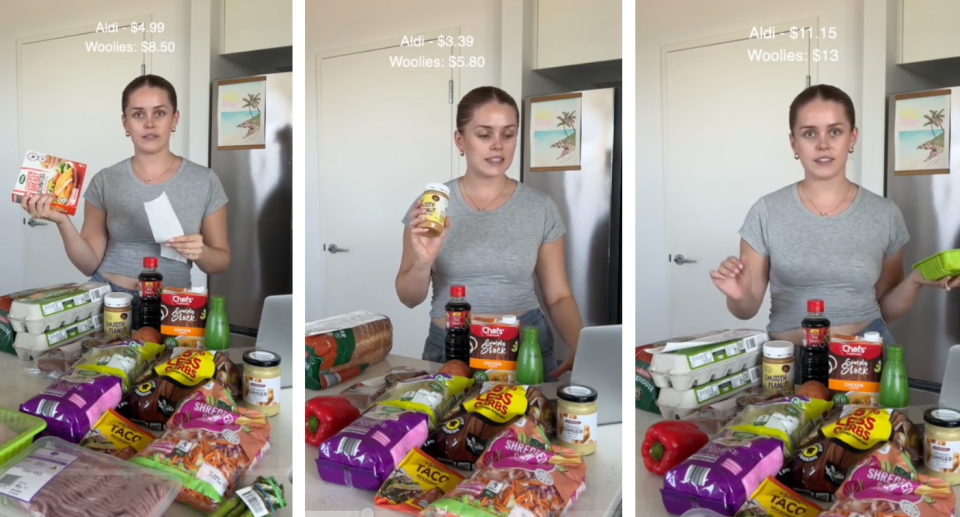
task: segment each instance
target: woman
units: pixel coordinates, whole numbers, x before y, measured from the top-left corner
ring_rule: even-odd
[[[102,170],[86,185],[83,226],[79,233],[68,216],[50,208],[54,198],[49,195],[31,195],[23,199],[22,206],[33,218],[47,220],[57,225],[69,259],[79,271],[95,282],[109,283],[114,291],[130,293],[138,301],[138,277],[143,268],[143,257],[157,257],[165,286],[191,287],[191,268],[194,263],[206,274],[223,273],[229,266],[231,258],[227,232],[227,198],[219,180],[212,170],[175,155],[170,151],[169,142],[179,120],[176,91],[169,82],[155,75],[143,75],[131,81],[122,93],[122,123],[134,146],[134,156]],[[172,239],[167,244],[184,258],[186,262],[160,257],[161,250],[151,231],[144,203],[156,199],[165,192],[186,235]]]
[[[445,305],[450,299],[450,286],[464,285],[474,314],[517,314],[522,327],[538,327],[546,379],[555,378],[572,369],[580,332],[583,326],[578,307],[570,288],[565,270],[564,239],[565,227],[555,204],[547,195],[506,177],[517,147],[519,111],[513,98],[503,90],[493,87],[481,87],[469,92],[459,103],[454,141],[468,163],[464,177],[445,183],[451,190],[446,229],[439,238],[428,238],[419,226],[427,218],[418,201],[404,219],[403,256],[396,282],[398,297],[408,307],[416,307],[425,300],[432,280],[433,290],[430,328],[422,359],[435,362],[445,362]],[[571,355],[556,370],[553,335],[540,308],[535,289],[534,276],[539,282],[547,310],[563,339],[571,348]]]
[[[885,344],[896,344],[886,325],[910,311],[923,285],[949,289],[960,284],[960,278],[929,282],[915,270],[904,277],[904,245],[910,240],[901,212],[893,202],[861,188],[846,178],[847,155],[853,154],[858,137],[853,103],[848,95],[833,86],[818,85],[805,89],[791,104],[789,114],[791,147],[804,168],[804,179],[761,198],[750,210],[741,229],[740,258],[730,257],[710,274],[716,287],[726,295],[729,312],[743,321],[756,316],[769,283],[771,291],[771,308],[768,332],[772,338],[803,344],[801,321],[806,317],[808,299],[823,299],[833,334],[858,335],[872,330],[881,333]]]

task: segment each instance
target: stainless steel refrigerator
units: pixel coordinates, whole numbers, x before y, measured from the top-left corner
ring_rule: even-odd
[[[265,297],[292,293],[292,73],[267,74],[261,117],[265,138],[263,149],[242,149],[218,150],[218,92],[221,81],[214,81],[211,96],[210,166],[219,177],[228,197],[228,228],[232,259],[227,273],[209,276],[210,294],[226,296],[227,314],[232,333],[254,337],[258,328]]]
[[[889,96],[887,123],[886,196],[895,202],[902,212],[911,238],[906,247],[905,264],[908,270],[917,262],[942,251],[960,248],[960,140],[953,138],[951,128],[960,130],[960,86],[924,92],[949,91],[949,102],[928,99],[914,102],[919,122],[912,127],[906,124],[899,124],[896,105],[899,94]],[[905,363],[911,387],[939,391],[942,384],[949,348],[960,342],[960,293],[924,287],[911,311],[900,319],[890,323],[890,331],[905,351]],[[927,125],[930,107],[937,111],[944,108],[942,125],[946,132],[936,125]],[[922,170],[927,167],[937,167],[936,171]],[[938,137],[944,144],[937,150]],[[900,166],[896,155],[900,152]]]
[[[622,240],[621,191],[621,88],[606,88],[524,99],[524,121],[522,182],[550,196],[557,205],[566,227],[565,244],[566,269],[571,288],[585,326],[622,324],[621,245]],[[579,160],[564,160],[555,149],[562,148],[564,141],[578,142],[573,152],[579,152]],[[567,346],[554,327],[555,347],[559,353]],[[579,135],[573,136],[573,128],[578,128]],[[575,120],[570,121],[571,110]]]

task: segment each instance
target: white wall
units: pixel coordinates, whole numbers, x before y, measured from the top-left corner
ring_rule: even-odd
[[[812,0],[804,2],[787,2],[763,0],[675,0],[668,2],[656,0],[638,0],[636,10],[636,110],[637,130],[636,153],[637,158],[636,197],[636,263],[638,294],[636,309],[638,344],[668,338],[670,329],[669,312],[669,272],[666,249],[663,162],[661,67],[660,54],[663,45],[768,25],[819,16],[820,27],[836,27],[838,38],[829,44],[821,42],[821,48],[837,49],[841,58],[837,63],[819,63],[819,83],[832,84],[844,90],[852,97],[858,112],[858,119],[863,120],[863,65],[862,61],[863,17],[863,0],[836,2],[832,0]],[[883,168],[872,169],[861,175],[860,151],[855,154],[847,172],[851,179],[869,184],[873,190],[879,180],[882,186]],[[877,146],[869,140],[878,139],[882,147],[883,132],[872,131],[861,135],[861,142]],[[783,130],[786,135],[788,106],[783,106]],[[785,135],[783,152],[790,152]],[[878,109],[873,101],[869,110]]]
[[[166,78],[177,88],[181,115],[181,124],[171,140],[172,152],[185,155],[192,160],[197,160],[189,150],[193,112],[189,90],[191,9],[189,0],[170,0],[162,2],[131,2],[123,0],[85,0],[81,2],[67,2],[60,0],[35,0],[28,2],[13,0],[0,0],[0,93],[6,117],[4,124],[0,124],[0,170],[9,171],[1,177],[12,178],[12,171],[17,171],[23,158],[20,153],[21,146],[29,146],[29,142],[19,142],[18,129],[17,62],[17,39],[106,22],[145,15],[153,15],[153,22],[164,22],[165,32],[154,36],[154,41],[173,41],[177,50],[172,53],[156,53],[148,63],[148,71]],[[22,274],[24,262],[23,252],[22,209],[11,202],[0,202],[0,222],[9,229],[0,258],[0,293],[7,293],[33,286],[23,286]],[[82,125],[82,109],[104,109],[117,111],[117,131],[123,131],[120,119],[120,105],[121,91],[116,91],[116,104],[86,107],[81,103],[77,103],[77,138],[97,138],[84,132]],[[87,87],[96,87],[96,78],[88,78]],[[207,116],[205,111],[195,114],[205,120]],[[83,84],[85,78],[74,78]],[[135,72],[130,79],[137,77]]]
[[[502,18],[501,1],[405,0],[401,2],[384,2],[380,0],[357,0],[346,2],[335,0],[314,0],[306,3],[305,52],[305,196],[305,265],[305,318],[309,321],[322,317],[323,259],[319,199],[320,151],[319,146],[316,68],[317,54],[342,48],[459,26],[463,35],[474,36],[474,47],[461,49],[463,57],[484,56],[486,65],[482,68],[461,70],[460,96],[478,86],[491,85],[503,87],[519,101],[523,93],[518,88],[516,61],[512,56],[521,54],[521,48],[510,49],[501,45],[502,38],[508,38],[501,31]],[[519,178],[519,156],[511,170],[511,177]],[[505,61],[507,81],[500,81]],[[395,214],[384,214],[384,219],[394,220]],[[385,296],[396,296],[391,287]],[[397,228],[398,236],[403,229],[398,222]],[[391,269],[399,264],[385,264]]]

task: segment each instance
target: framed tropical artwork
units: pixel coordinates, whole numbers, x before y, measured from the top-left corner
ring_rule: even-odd
[[[894,136],[895,154],[895,175],[919,175],[948,174],[950,161],[950,89],[899,95],[895,96],[895,132]]]
[[[582,97],[581,93],[572,93],[531,99],[529,126],[531,157],[530,172],[577,171],[581,170],[581,141]]]
[[[265,104],[266,76],[227,80],[218,83],[217,104],[218,141],[217,150],[225,150],[265,149],[265,127],[264,120],[266,108]]]

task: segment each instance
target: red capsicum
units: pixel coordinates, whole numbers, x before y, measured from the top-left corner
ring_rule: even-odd
[[[663,421],[652,426],[648,429],[642,448],[642,454],[646,469],[655,474],[662,476],[697,452],[709,442],[709,437],[694,424],[687,421]]]
[[[306,402],[306,443],[319,447],[321,443],[340,431],[359,418],[360,410],[354,406],[346,399],[342,397],[316,397]]]

